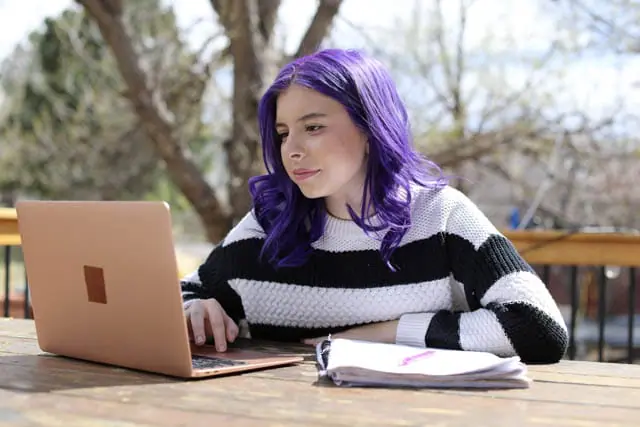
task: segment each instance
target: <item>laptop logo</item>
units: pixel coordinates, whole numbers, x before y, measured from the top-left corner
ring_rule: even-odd
[[[106,285],[104,279],[104,273],[102,268],[98,267],[84,265],[84,275],[88,298],[89,302],[105,304],[107,303],[106,292]]]

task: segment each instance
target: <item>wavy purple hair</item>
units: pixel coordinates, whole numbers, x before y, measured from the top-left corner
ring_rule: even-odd
[[[352,220],[366,232],[387,230],[382,238],[380,251],[383,260],[393,269],[389,260],[410,225],[411,183],[440,188],[447,183],[438,166],[424,158],[413,148],[411,131],[405,107],[398,94],[392,78],[380,62],[356,50],[326,49],[298,59],[284,66],[259,103],[258,115],[264,162],[268,173],[249,179],[249,189],[252,196],[256,218],[266,233],[266,237],[261,256],[267,256],[270,263],[277,267],[299,266],[304,263],[312,250],[311,243],[322,236],[326,219],[324,199],[307,199],[288,176],[283,165],[275,125],[277,96],[293,84],[304,86],[334,99],[343,105],[354,123],[368,137],[369,153],[363,198],[359,217],[352,208],[348,207]],[[377,217],[377,226],[371,223],[364,213],[369,211],[372,205]],[[430,167],[438,171],[437,176],[427,173]]]

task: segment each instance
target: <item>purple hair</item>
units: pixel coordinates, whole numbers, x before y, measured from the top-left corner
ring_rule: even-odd
[[[366,232],[387,230],[382,238],[380,251],[383,260],[393,269],[389,260],[410,225],[411,183],[440,188],[447,183],[438,166],[424,158],[414,149],[407,112],[390,75],[380,62],[356,50],[326,49],[298,59],[284,66],[259,103],[258,115],[264,162],[268,173],[249,179],[249,187],[257,220],[267,234],[261,253],[276,267],[298,266],[304,263],[312,250],[311,244],[323,235],[326,218],[324,199],[307,199],[288,176],[282,163],[279,140],[275,128],[276,106],[277,96],[293,84],[304,86],[334,99],[343,105],[354,123],[368,137],[369,153],[363,198],[359,216],[348,206],[352,220]],[[377,217],[377,226],[370,223],[364,214],[369,211],[372,205]],[[437,177],[428,173],[429,166],[438,171]]]

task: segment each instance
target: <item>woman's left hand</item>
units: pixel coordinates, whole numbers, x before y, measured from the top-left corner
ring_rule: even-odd
[[[331,334],[332,338],[340,338],[360,340],[384,343],[395,343],[396,337],[396,332],[398,321],[389,321],[383,322],[369,324],[352,328],[342,332]],[[310,345],[316,345],[327,338],[325,337],[318,337],[316,338],[303,339],[303,343]]]

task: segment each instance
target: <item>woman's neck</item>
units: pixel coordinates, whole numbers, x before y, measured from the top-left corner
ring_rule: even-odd
[[[325,209],[329,215],[335,218],[343,220],[351,220],[348,207],[349,205],[359,217],[361,214],[363,199],[365,193],[366,167],[366,163],[363,162],[362,168],[348,183],[344,184],[340,190],[324,198]],[[374,214],[372,205],[369,212],[365,213],[367,217]]]
[[[343,238],[347,236],[354,236],[362,234],[362,229],[352,220],[347,207],[347,203],[349,203],[357,217],[361,217],[362,202],[360,198],[357,203],[349,202],[343,197],[340,201],[335,197],[331,198],[327,197],[325,200],[326,221],[325,234],[341,236]],[[365,217],[365,223],[375,226],[381,225],[381,220],[372,203]],[[421,187],[412,185],[409,191],[413,194],[412,200],[415,200],[415,192],[420,191]],[[405,190],[398,190],[403,197],[406,197]]]
[[[325,236],[337,236],[343,238],[348,237],[355,238],[363,234],[363,230],[352,219],[347,207],[347,202],[343,200],[342,204],[330,204],[325,198],[326,226],[324,232]],[[374,205],[370,205],[368,214],[364,217],[366,222],[372,224],[379,225],[379,219],[375,213]],[[350,203],[350,205],[357,217],[361,217],[362,201],[359,201],[358,204]]]
[[[356,197],[341,196],[334,196],[326,197],[324,201],[327,214],[332,217],[341,220],[351,220],[351,218],[348,207],[350,206],[357,215],[360,216],[362,208],[362,191],[361,189]],[[368,212],[365,213],[365,217],[373,216],[375,212],[374,206],[370,204]]]
[[[345,219],[337,217],[326,211],[327,215],[323,236],[326,237],[353,238],[362,237],[363,231],[358,224],[352,220],[348,213],[347,214],[348,218]],[[365,222],[374,225],[379,225],[380,223],[379,218],[375,215],[371,215]],[[356,209],[356,215],[359,216],[359,213]]]
[[[346,220],[351,221],[351,216],[348,209],[347,204],[336,206],[331,206],[325,202],[325,208],[327,215],[333,218],[340,220]],[[361,206],[362,202],[356,205],[352,204],[348,205],[353,209],[357,216],[361,216]],[[375,215],[375,210],[372,204],[367,213],[366,211],[365,217],[371,217]]]

